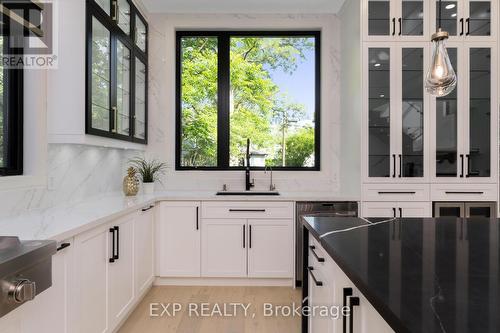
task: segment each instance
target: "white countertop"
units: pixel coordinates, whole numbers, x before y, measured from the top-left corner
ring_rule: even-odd
[[[0,236],[17,236],[22,239],[53,239],[60,241],[96,227],[117,218],[159,201],[211,201],[215,200],[222,201],[359,201],[359,198],[345,197],[336,197],[314,193],[284,193],[279,196],[216,196],[214,192],[158,192],[152,195],[138,195],[134,197],[126,197],[120,192],[93,197],[76,203],[67,203],[42,210],[28,212],[10,217],[0,218]]]

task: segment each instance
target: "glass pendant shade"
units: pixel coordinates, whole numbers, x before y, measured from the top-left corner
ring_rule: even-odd
[[[446,37],[433,38],[433,52],[431,61],[431,65],[426,77],[425,86],[427,92],[435,96],[441,97],[449,94],[455,89],[457,82],[457,77],[450,60],[446,48]]]

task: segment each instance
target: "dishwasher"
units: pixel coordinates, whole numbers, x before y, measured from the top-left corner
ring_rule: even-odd
[[[302,268],[303,264],[303,230],[301,220],[303,215],[322,215],[344,217],[358,217],[358,202],[324,202],[326,201],[318,202],[310,202],[296,202],[296,255],[295,272],[296,280],[295,285],[298,287],[302,286],[303,274]]]

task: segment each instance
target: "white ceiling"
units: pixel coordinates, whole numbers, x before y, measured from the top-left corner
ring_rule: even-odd
[[[152,13],[236,13],[240,14],[265,13],[334,13],[338,12],[345,0],[142,0],[147,10]]]

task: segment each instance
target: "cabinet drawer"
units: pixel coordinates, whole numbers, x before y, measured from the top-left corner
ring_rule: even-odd
[[[430,197],[429,192],[429,184],[364,184],[362,196],[364,201],[429,201]]]
[[[293,202],[202,202],[202,217],[205,218],[230,219],[239,218],[257,218],[255,219],[263,218],[267,219],[271,218],[284,219],[293,219],[294,215]]]
[[[497,201],[497,186],[494,184],[431,184],[431,200],[434,201]]]

